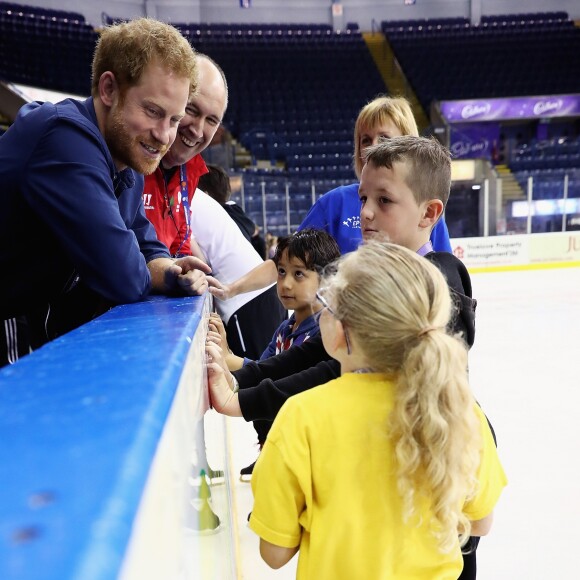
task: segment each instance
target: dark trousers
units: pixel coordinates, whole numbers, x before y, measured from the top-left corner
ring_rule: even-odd
[[[463,555],[464,567],[461,574],[457,580],[475,580],[477,574],[476,555],[475,551],[471,553]]]
[[[242,357],[246,357],[252,360],[258,360],[270,342],[276,330],[287,316],[287,312],[280,303],[277,295],[276,286],[273,286],[237,310],[230,318],[226,327],[228,342],[230,348],[235,355]]]
[[[18,316],[18,317],[2,320],[2,324],[0,330],[0,367],[13,364],[22,357],[31,352],[31,345],[28,322],[25,316]]]
[[[471,537],[463,549],[463,558],[464,566],[461,574],[457,580],[475,580],[477,575],[476,551],[480,538],[478,537]]]
[[[3,326],[0,330],[0,367],[13,363],[23,356],[37,349],[46,343],[76,328],[107,311],[112,306],[82,283],[78,282],[73,288],[51,299],[50,303],[40,300],[36,303],[29,305],[25,313],[17,317],[1,321]]]
[[[252,360],[258,360],[272,339],[275,332],[282,322],[286,319],[288,314],[279,301],[275,285],[255,298],[242,307],[231,316],[226,327],[229,347],[238,356],[246,357]],[[253,425],[258,435],[258,442],[262,445],[272,424],[268,421],[254,421]]]

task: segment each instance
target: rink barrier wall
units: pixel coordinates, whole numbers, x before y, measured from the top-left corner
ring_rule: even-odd
[[[236,578],[235,539],[231,524],[230,473],[224,423],[217,429],[222,458],[211,467],[223,470],[219,492],[209,477],[205,446],[204,418],[208,405],[204,347],[211,296],[184,298],[154,297],[140,303],[120,306],[72,332],[48,344],[0,372],[0,577],[4,580],[88,580],[137,579]],[[219,496],[217,513],[211,498]],[[220,527],[211,523],[219,517]]]
[[[547,269],[580,266],[580,232],[558,232],[552,233],[493,236],[473,238],[451,238],[451,244],[454,255],[463,261],[471,273]]]
[[[120,306],[76,330],[48,344],[12,366],[0,369],[0,578],[25,580],[198,579],[226,580],[240,575],[236,555],[239,551],[232,522],[231,478],[225,421],[210,436],[222,453],[211,467],[223,471],[222,485],[201,472],[210,473],[206,455],[204,417],[208,407],[204,347],[211,296],[190,298],[153,297],[141,303]],[[474,272],[580,266],[580,232],[452,239],[453,252]],[[200,522],[200,512],[219,517],[219,527]]]

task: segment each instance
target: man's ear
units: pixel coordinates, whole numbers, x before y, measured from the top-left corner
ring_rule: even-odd
[[[437,221],[442,214],[444,209],[443,202],[438,199],[434,199],[427,201],[424,209],[423,216],[421,220],[419,225],[422,227],[432,227]]]
[[[105,106],[110,107],[112,106],[118,97],[119,91],[119,87],[114,74],[110,71],[106,71],[101,76],[99,80],[98,91],[100,100]]]

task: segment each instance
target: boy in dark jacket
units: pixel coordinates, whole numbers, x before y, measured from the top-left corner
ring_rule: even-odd
[[[277,290],[278,297],[283,307],[293,313],[277,328],[270,342],[258,360],[264,360],[301,345],[319,335],[318,314],[323,307],[317,299],[322,272],[326,266],[332,263],[340,257],[340,250],[334,238],[324,230],[308,228],[289,236],[281,238],[278,243],[276,253],[273,259],[278,271]],[[222,350],[226,351],[225,362],[230,370],[236,370],[254,361],[248,358],[236,356],[227,348],[227,337],[221,320],[211,317],[210,328],[218,330],[222,341]],[[258,443],[261,450],[272,424],[272,421],[253,421],[258,435]],[[240,471],[242,481],[248,480],[253,471],[254,463]]]
[[[428,259],[442,271],[448,282],[457,310],[451,322],[450,332],[460,333],[468,346],[473,344],[475,332],[474,324],[476,301],[472,299],[470,278],[465,266],[450,253],[434,252],[429,238],[432,229],[443,213],[450,192],[451,174],[451,159],[448,151],[434,139],[409,136],[392,138],[367,149],[359,190],[361,205],[361,227],[363,240],[384,240],[407,247]],[[325,354],[321,341],[314,339],[301,346],[259,363],[250,363],[233,375],[223,374],[221,366],[211,363],[208,367],[212,403],[218,411],[231,416],[242,416],[247,420],[272,419],[288,397],[340,376],[340,365]],[[475,551],[465,556],[465,567],[461,579],[475,578]],[[208,352],[211,357],[220,359],[220,351],[213,345],[208,345]]]
[[[445,275],[457,307],[450,331],[460,333],[469,347],[474,343],[476,301],[472,299],[470,277],[463,263],[450,253],[433,251],[429,239],[431,230],[442,214],[450,192],[450,157],[448,151],[435,140],[410,136],[391,138],[368,149],[366,163],[363,169],[359,191],[361,202],[361,227],[364,240],[381,239],[402,245],[422,255],[436,265]],[[214,404],[219,411],[251,420],[259,418],[272,419],[286,399],[292,395],[335,378],[339,375],[338,364],[325,354],[320,340],[312,339],[306,344],[258,363],[249,363],[230,377],[236,380],[241,390],[228,401],[227,408],[220,409],[220,392],[218,383],[225,383],[210,373],[210,383]],[[208,348],[213,357],[220,355],[211,344]],[[259,383],[266,378],[269,382]]]

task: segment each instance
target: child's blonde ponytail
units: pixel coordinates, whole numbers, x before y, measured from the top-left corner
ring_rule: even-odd
[[[462,512],[463,502],[475,493],[476,473],[480,460],[481,438],[480,428],[467,378],[467,349],[461,339],[449,335],[446,330],[452,311],[450,292],[443,275],[427,260],[402,247],[391,244],[373,242],[346,256],[324,291],[335,312],[362,352],[369,367],[390,377],[395,383],[395,407],[389,419],[389,427],[396,454],[398,488],[404,503],[404,516],[411,522],[419,502],[429,501],[433,515],[432,529],[442,550],[446,551],[456,545],[458,532],[462,543],[469,537],[470,523]]]

